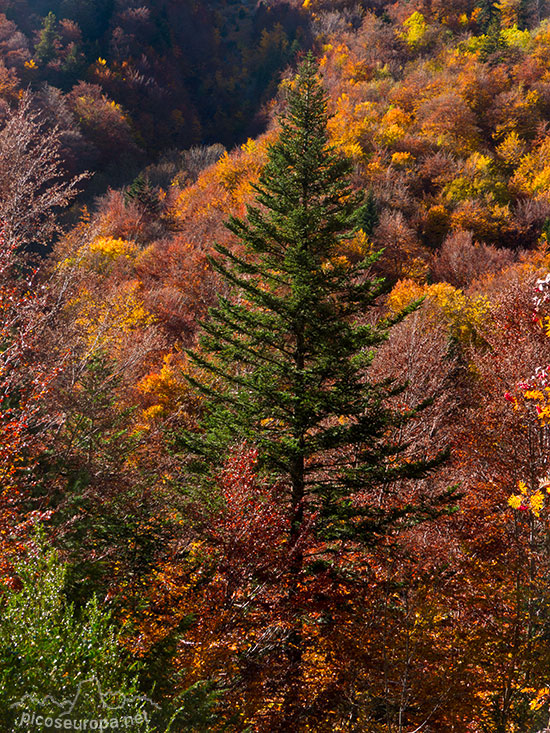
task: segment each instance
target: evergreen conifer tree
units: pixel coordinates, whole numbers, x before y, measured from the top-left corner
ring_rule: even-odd
[[[379,223],[378,206],[373,192],[371,188],[366,196],[365,201],[358,213],[358,223],[363,232],[370,237],[373,235],[375,230]]]
[[[281,135],[269,150],[268,161],[257,187],[256,206],[248,206],[247,221],[232,217],[226,225],[246,244],[243,256],[217,245],[219,257],[211,260],[232,291],[211,310],[211,319],[203,324],[202,350],[189,353],[196,364],[217,377],[215,388],[191,379],[197,388],[208,396],[203,434],[185,433],[183,443],[199,456],[203,468],[216,463],[229,445],[245,440],[258,445],[261,466],[289,482],[293,541],[299,537],[306,504],[320,513],[320,526],[325,537],[370,540],[392,519],[368,503],[353,498],[403,477],[422,477],[442,460],[442,455],[429,460],[397,460],[407,448],[387,436],[390,431],[416,415],[417,410],[395,411],[387,402],[405,388],[388,380],[369,382],[368,369],[377,348],[387,338],[390,320],[373,324],[365,317],[383,291],[384,283],[368,273],[378,255],[369,255],[356,264],[339,255],[342,245],[361,219],[362,197],[349,186],[350,162],[329,145],[327,134],[327,100],[318,81],[314,62],[311,56],[302,65],[289,95],[287,113],[281,118]]]
[[[400,427],[421,409],[396,410],[390,400],[405,388],[391,380],[369,380],[369,369],[378,346],[386,340],[390,328],[399,318],[374,322],[369,315],[384,290],[384,282],[370,273],[378,255],[367,255],[357,263],[342,255],[346,242],[373,214],[373,197],[366,202],[349,184],[350,162],[329,144],[327,133],[327,99],[318,80],[316,63],[309,55],[289,91],[288,110],[280,120],[280,137],[269,149],[268,160],[256,189],[256,205],[248,207],[246,219],[232,217],[226,225],[244,244],[242,255],[220,245],[212,264],[225,280],[228,289],[203,325],[201,349],[189,352],[193,361],[213,377],[209,384],[189,378],[206,397],[202,432],[182,434],[184,447],[199,458],[195,467],[215,471],[229,446],[245,441],[257,445],[261,468],[288,485],[289,537],[289,599],[292,605],[305,571],[301,537],[314,512],[316,536],[336,547],[370,545],[407,515],[415,521],[434,515],[447,505],[452,492],[416,504],[379,502],[385,488],[399,479],[422,478],[446,457],[441,453],[430,458],[411,456],[397,437]],[[296,608],[294,626],[288,638],[289,677],[298,681],[302,648],[300,611]],[[285,701],[285,722],[290,724],[299,713],[296,683],[292,683]]]
[[[56,46],[59,41],[59,34],[57,30],[57,19],[54,13],[50,11],[43,21],[43,27],[39,34],[37,44],[35,48],[35,55],[38,61],[44,64],[53,59],[56,54]]]
[[[141,172],[131,184],[125,193],[125,198],[126,202],[133,201],[147,214],[151,216],[158,216],[161,209],[159,198],[159,191],[152,186],[148,178]]]

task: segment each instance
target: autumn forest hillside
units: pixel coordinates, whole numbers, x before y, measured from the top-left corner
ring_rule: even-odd
[[[265,107],[276,92],[279,74],[300,47],[310,44],[309,20],[303,11],[286,3],[263,4],[223,2],[197,3],[186,0],[156,0],[142,3],[107,0],[11,1],[0,2],[0,33],[3,105],[12,102],[21,89],[31,87],[36,94],[35,103],[51,123],[60,126],[66,168],[73,172],[93,169],[99,182],[93,189],[97,194],[108,185],[129,183],[141,167],[166,151],[187,149],[202,143],[220,143],[229,147],[258,132],[265,123]]]
[[[13,704],[28,694],[37,711],[74,696],[78,683],[92,678],[152,717],[135,731],[431,733],[539,733],[550,726],[550,8],[546,0],[279,1],[181,0],[0,0],[0,729],[22,730]],[[102,714],[103,700],[79,697],[83,718]]]

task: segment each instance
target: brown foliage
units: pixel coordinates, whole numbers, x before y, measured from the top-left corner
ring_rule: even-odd
[[[436,281],[445,281],[460,289],[466,287],[475,279],[486,274],[499,271],[513,262],[514,256],[510,250],[498,249],[491,245],[479,244],[473,241],[472,232],[457,231],[447,236],[440,250],[434,255],[430,269],[432,278]]]
[[[45,244],[60,227],[57,216],[59,209],[66,206],[76,195],[79,184],[86,175],[80,175],[68,181],[64,179],[60,152],[61,146],[59,130],[43,127],[41,115],[33,109],[30,95],[25,94],[15,109],[9,112],[0,131],[0,218],[4,223],[5,236],[9,243],[16,242],[20,245],[34,243]]]

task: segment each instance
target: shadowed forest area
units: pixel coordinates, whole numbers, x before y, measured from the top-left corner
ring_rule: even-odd
[[[149,2],[102,0],[19,1],[3,0],[0,4],[0,31],[3,116],[21,91],[29,87],[35,92],[34,103],[50,125],[57,125],[62,135],[64,167],[70,173],[93,169],[96,181],[93,191],[99,193],[109,185],[129,184],[142,167],[170,151],[174,154],[198,145],[219,143],[229,148],[262,131],[269,116],[269,104],[276,92],[280,74],[299,49],[312,43],[309,19],[302,8],[287,3],[211,2],[197,3],[186,0],[156,0]]]

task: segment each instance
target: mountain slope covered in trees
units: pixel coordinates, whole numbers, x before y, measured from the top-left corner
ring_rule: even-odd
[[[310,44],[309,20],[304,10],[287,3],[264,4],[216,2],[208,3],[162,0],[151,2],[88,1],[24,2],[7,0],[0,4],[0,34],[4,104],[12,102],[19,90],[30,86],[36,93],[36,102],[52,124],[57,124],[64,131],[65,155],[70,168],[106,172],[106,183],[121,182],[120,166],[127,175],[168,149],[185,149],[201,143],[221,143],[229,147],[266,124],[263,109],[275,93],[279,74],[300,47]]]
[[[6,731],[15,726],[11,698],[24,688],[40,697],[71,698],[75,681],[90,678],[147,696],[155,703],[154,731],[353,731],[373,733],[538,733],[550,719],[550,476],[548,467],[550,398],[550,7],[542,0],[383,2],[228,3],[0,0],[0,213],[4,225],[0,251],[0,603],[10,628],[0,639],[0,722]],[[73,207],[71,227],[65,212],[79,189],[87,191],[89,207]],[[70,642],[71,660],[63,656],[63,628]],[[31,615],[33,644],[24,636]]]

